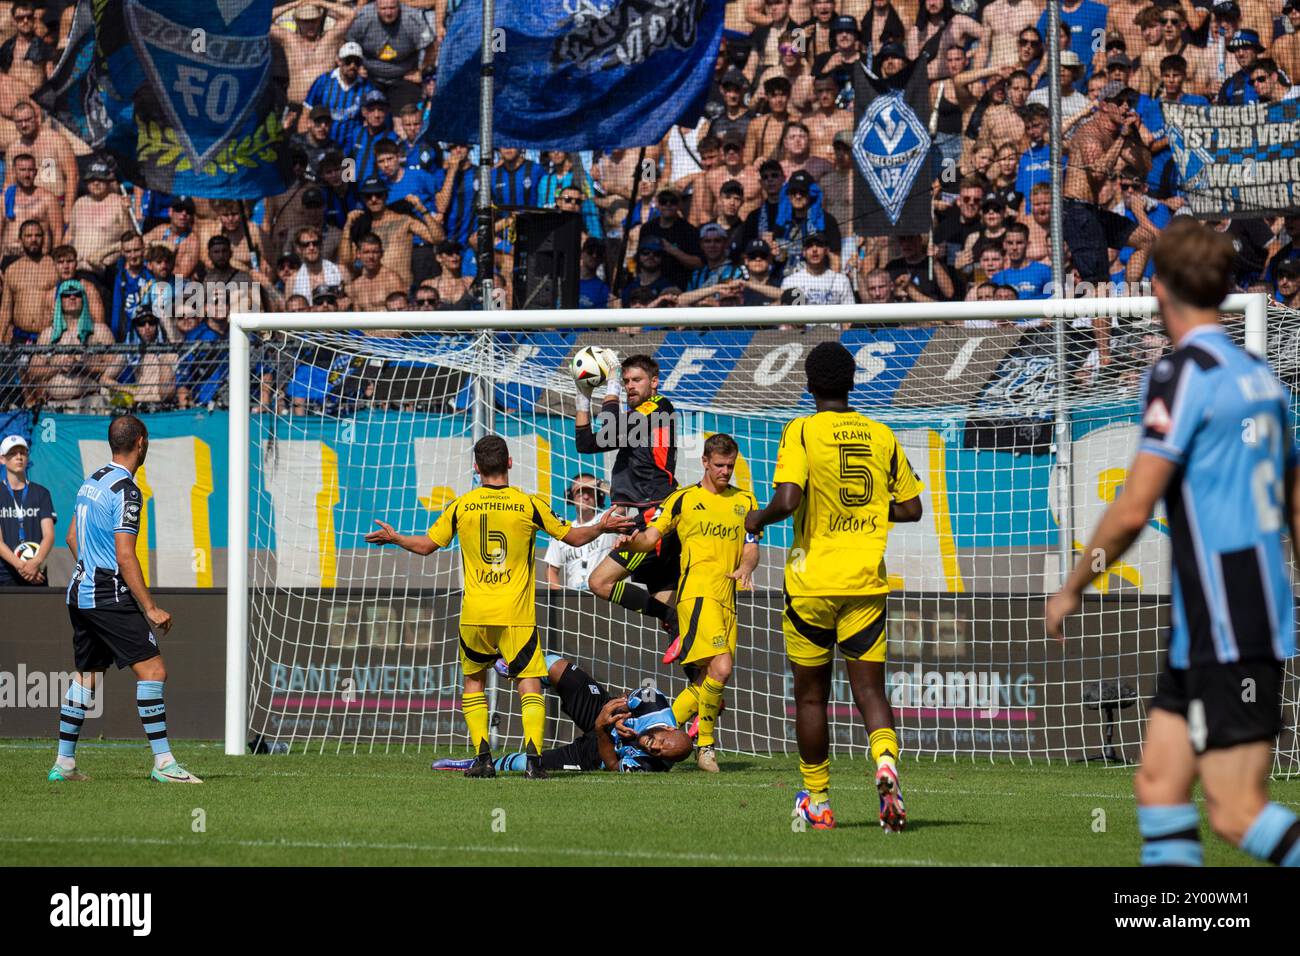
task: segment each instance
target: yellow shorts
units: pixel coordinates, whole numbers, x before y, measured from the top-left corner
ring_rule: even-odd
[[[886,658],[886,594],[866,596],[815,596],[793,597],[786,595],[783,623],[787,654],[790,662],[804,666],[818,666],[831,663],[836,645],[846,660],[857,661],[884,662]]]
[[[544,678],[547,672],[536,626],[490,625],[473,625],[461,624],[459,629],[460,641],[460,660],[465,675],[478,674],[493,664],[499,655],[507,662],[510,678]]]
[[[679,601],[677,610],[679,626],[683,644],[682,655],[677,663],[684,665],[711,658],[725,651],[735,656],[737,641],[736,617],[734,611],[718,601],[700,597]]]

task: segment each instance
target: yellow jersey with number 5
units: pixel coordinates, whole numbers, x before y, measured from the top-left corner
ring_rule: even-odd
[[[802,502],[793,516],[794,537],[785,568],[785,590],[791,596],[873,595],[889,592],[885,555],[891,500],[906,501],[918,496],[921,486],[891,428],[854,411],[824,411],[790,421],[782,434],[773,480],[774,486],[789,482],[803,488]]]
[[[569,532],[571,524],[557,517],[544,499],[511,486],[483,485],[453,500],[429,530],[428,537],[441,547],[449,546],[453,537],[459,537],[463,574],[463,597],[459,622],[470,625],[502,625],[532,627],[536,622],[535,569],[535,537],[539,530],[559,539]]]

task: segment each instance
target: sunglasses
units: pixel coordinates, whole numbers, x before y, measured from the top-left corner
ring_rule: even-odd
[[[785,55],[794,54],[799,52],[797,48],[789,45],[780,45],[778,49],[781,55]]]
[[[369,194],[365,194],[363,198],[366,202],[376,201],[383,203],[386,197],[385,194],[373,193]]]
[[[65,291],[61,293],[61,297],[66,298],[75,298],[80,299],[84,297],[82,292],[74,291]]]
[[[158,319],[154,317],[150,317],[148,318],[144,318],[136,319],[133,324],[135,328],[142,328],[148,326],[157,326],[160,324]]]
[[[433,298],[423,297],[425,298],[417,297],[415,301],[417,305],[434,305],[438,304],[438,300]]]
[[[27,13],[25,14],[14,14],[12,18],[15,22],[26,22],[34,19],[34,13]]]
[[[1271,76],[1266,73],[1261,73],[1250,77],[1251,84],[1257,86],[1267,82]]]
[[[571,205],[576,205],[580,203],[581,199],[574,197],[560,197],[558,201],[560,204]]]
[[[297,246],[300,248],[311,248],[318,247],[322,244],[318,238],[313,240],[302,240],[297,242]]]
[[[361,58],[355,57],[347,57],[349,58],[344,58],[341,62],[346,65],[361,65],[363,61]]]
[[[1026,46],[1032,46],[1041,45],[1041,40],[1034,38],[1028,38],[1022,37],[1018,39],[1019,45]]]

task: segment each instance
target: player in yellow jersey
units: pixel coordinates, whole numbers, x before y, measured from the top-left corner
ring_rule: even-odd
[[[807,388],[814,398],[817,413],[792,420],[783,431],[773,478],[774,494],[770,504],[747,517],[746,530],[757,535],[767,525],[794,514],[794,537],[785,568],[785,605],[783,628],[794,681],[797,737],[804,788],[796,798],[796,813],[818,829],[835,826],[829,802],[829,748],[827,712],[835,647],[843,654],[855,703],[866,725],[876,769],[881,825],[889,831],[902,830],[906,820],[895,760],[899,753],[892,712],[885,690],[887,573],[884,560],[889,523],[918,521],[922,514],[919,483],[891,429],[854,411],[847,402],[857,368],[850,352],[836,341],[817,345],[806,358]]]
[[[758,537],[745,533],[745,517],[758,506],[753,494],[730,485],[740,449],[732,436],[720,433],[708,437],[703,448],[704,475],[698,484],[678,489],[668,496],[654,520],[624,546],[632,552],[652,552],[663,538],[675,530],[682,549],[681,569],[677,586],[677,613],[682,645],[680,663],[695,672],[690,685],[673,701],[673,713],[680,726],[699,712],[697,764],[704,771],[718,773],[714,744],[714,728],[726,684],[731,674],[736,650],[736,590],[752,587],[752,573],[759,560]]]
[[[486,670],[500,657],[506,661],[508,676],[517,681],[525,740],[526,778],[546,779],[540,760],[545,714],[540,679],[547,674],[536,626],[535,568],[535,535],[540,529],[572,546],[580,546],[607,532],[624,533],[633,529],[634,522],[610,509],[595,523],[575,528],[555,515],[544,498],[509,486],[508,472],[512,464],[504,438],[489,434],[473,447],[474,468],[481,478],[481,486],[452,501],[425,535],[401,535],[386,523],[376,520],[381,529],[366,535],[366,542],[379,545],[396,544],[415,554],[427,555],[459,538],[463,573],[463,597],[459,623],[460,657],[464,678],[462,709],[476,754],[475,762],[464,774],[470,777],[495,777],[489,742],[489,718],[485,693]]]

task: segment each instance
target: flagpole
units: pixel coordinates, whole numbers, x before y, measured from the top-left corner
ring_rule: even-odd
[[[621,295],[621,283],[625,272],[626,256],[630,235],[629,219],[632,211],[637,205],[639,201],[639,189],[642,179],[645,156],[647,148],[643,145],[639,150],[632,186],[632,198],[624,219],[621,240],[619,246],[618,257],[610,286],[611,292],[617,295]]]
[[[480,75],[480,144],[477,223],[478,242],[477,255],[477,274],[483,311],[493,311],[494,263],[494,243],[491,184],[493,152],[493,135],[492,113],[494,93],[492,36],[494,27],[494,0],[482,0],[482,41]]]
[[[1048,58],[1051,198],[1050,249],[1052,276],[1056,298],[1064,298],[1066,289],[1064,281],[1062,130],[1060,51],[1060,0],[1048,0],[1046,52]],[[1058,529],[1057,555],[1059,580],[1063,583],[1071,571],[1073,551],[1073,499],[1072,438],[1067,394],[1069,383],[1066,361],[1066,319],[1061,316],[1056,319],[1054,347],[1056,372],[1055,405],[1055,428]]]

